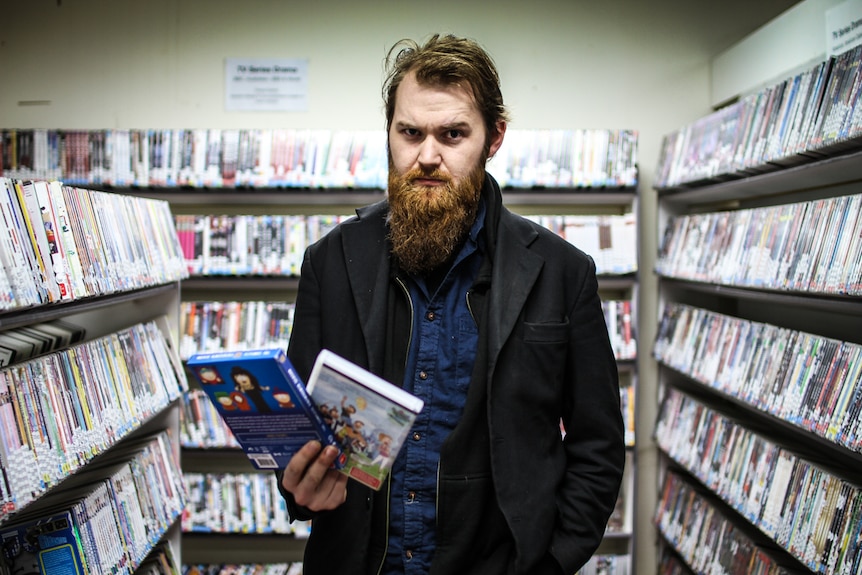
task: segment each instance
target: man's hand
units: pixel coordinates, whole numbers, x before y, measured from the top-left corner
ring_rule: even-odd
[[[285,469],[282,478],[282,487],[292,494],[296,503],[312,511],[332,510],[342,504],[346,498],[346,488],[348,477],[331,466],[338,455],[338,449],[330,445],[323,449],[319,441],[313,440],[304,445],[291,459]]]

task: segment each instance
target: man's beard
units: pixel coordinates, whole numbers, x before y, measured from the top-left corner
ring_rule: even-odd
[[[480,163],[460,184],[455,185],[449,175],[438,171],[428,174],[417,168],[399,176],[390,164],[388,189],[390,238],[392,243],[392,251],[402,269],[409,273],[424,276],[435,270],[450,258],[463,241],[475,220],[485,173],[484,166]],[[432,186],[415,185],[414,181],[420,178],[430,178],[440,180],[444,185]]]

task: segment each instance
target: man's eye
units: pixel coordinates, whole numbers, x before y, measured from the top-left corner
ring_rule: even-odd
[[[463,135],[462,131],[458,130],[449,130],[447,133],[448,138],[451,139],[458,139],[462,137]]]

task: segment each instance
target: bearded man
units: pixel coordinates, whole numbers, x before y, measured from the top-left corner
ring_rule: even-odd
[[[425,405],[381,490],[372,491],[331,468],[338,451],[311,441],[277,475],[293,519],[313,520],[303,562],[304,575],[427,574],[453,575],[574,574],[597,548],[615,503],[623,472],[624,446],[617,371],[602,311],[593,259],[553,233],[504,208],[500,188],[485,170],[486,161],[502,146],[508,120],[496,67],[487,53],[473,40],[437,35],[421,45],[406,39],[392,48],[384,91],[390,166],[387,200],[364,208],[308,249],[304,258],[288,355],[300,374],[307,379],[318,351],[326,347],[424,399]]]

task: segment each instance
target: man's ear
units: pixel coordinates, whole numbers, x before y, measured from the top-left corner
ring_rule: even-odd
[[[495,133],[491,136],[488,154],[489,159],[494,156],[501,146],[504,138],[507,127],[507,123],[503,120],[498,120],[495,127],[496,129]]]

